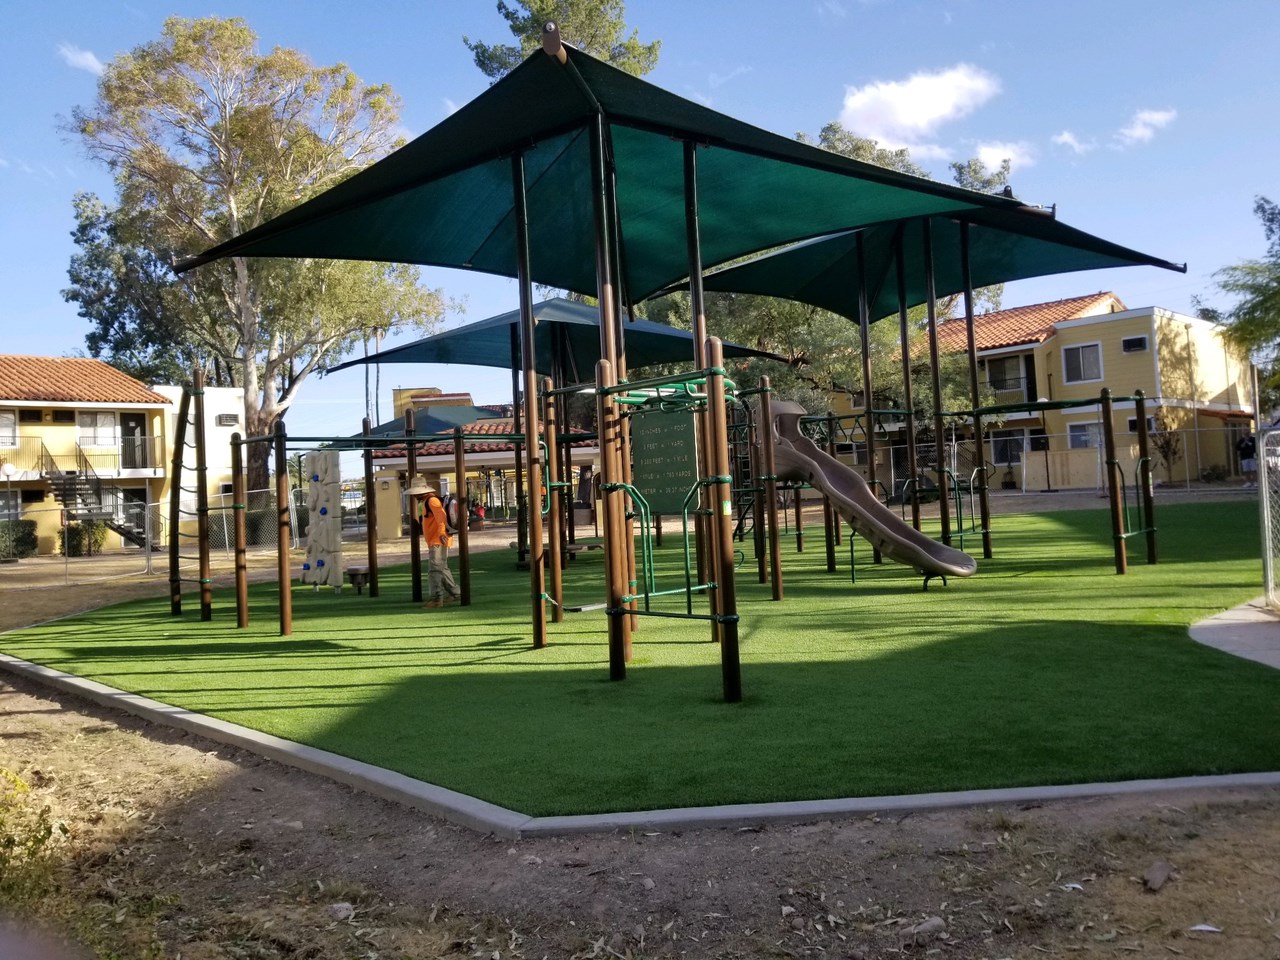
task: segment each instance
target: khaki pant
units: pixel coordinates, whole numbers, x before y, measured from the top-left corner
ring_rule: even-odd
[[[428,546],[428,582],[429,600],[442,599],[447,594],[455,599],[460,599],[460,591],[451,574],[448,563],[448,547],[441,544],[433,544]]]

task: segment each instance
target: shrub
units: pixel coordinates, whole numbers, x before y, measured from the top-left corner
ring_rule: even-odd
[[[68,524],[60,533],[60,547],[64,555],[74,557],[100,554],[105,544],[108,528],[103,520],[85,520]]]
[[[36,524],[34,520],[0,521],[0,558],[16,557],[23,558],[34,556],[37,550]]]
[[[1211,482],[1218,482],[1226,480],[1228,475],[1227,469],[1218,463],[1201,469],[1201,480],[1206,483]]]

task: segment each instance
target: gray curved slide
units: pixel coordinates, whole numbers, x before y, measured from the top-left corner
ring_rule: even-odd
[[[971,577],[977,570],[976,561],[970,555],[934,540],[916,530],[883,504],[858,472],[828,454],[801,433],[798,420],[806,413],[800,405],[787,401],[774,401],[773,406],[776,472],[779,479],[806,482],[829,498],[840,516],[884,555],[895,561],[912,567],[926,576]]]

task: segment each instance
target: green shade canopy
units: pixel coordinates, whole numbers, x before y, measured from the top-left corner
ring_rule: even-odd
[[[974,210],[954,217],[932,217],[932,243],[936,292],[939,297],[962,292],[960,220],[969,222],[971,279],[975,288],[1038,276],[1131,265],[1150,265],[1185,273],[1186,267],[1137,252],[1075,229],[1040,212],[1025,210]],[[705,276],[705,290],[758,294],[796,300],[856,319],[858,290],[856,260],[857,230],[807,241]],[[872,322],[898,312],[896,250],[901,236],[905,270],[907,307],[926,301],[923,224],[922,220],[880,225],[862,231],[869,315]]]
[[[856,161],[756,128],[679,97],[569,47],[565,64],[539,50],[473,101],[412,142],[348,180],[268,222],[180,264],[179,272],[227,256],[309,257],[403,262],[469,269],[507,276],[516,275],[511,156],[524,152],[533,282],[593,295],[596,288],[590,141],[599,118],[616,178],[623,294],[635,303],[687,275],[683,142],[696,143],[702,261],[709,266],[793,241],[890,220],[979,209],[1017,210],[1019,202],[915,177]]]
[[[513,347],[513,331],[521,320],[518,309],[331,367],[327,373],[369,363],[450,363],[520,369]],[[536,368],[540,374],[552,375],[554,357],[558,349],[570,379],[578,382],[592,379],[600,354],[597,307],[563,298],[553,298],[534,305]],[[692,358],[692,332],[645,320],[625,323],[628,369],[638,369],[655,363],[686,362]],[[724,349],[725,357],[761,357],[785,362],[785,358],[726,342]]]

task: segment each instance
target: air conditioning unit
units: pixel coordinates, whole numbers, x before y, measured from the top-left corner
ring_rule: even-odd
[[[1146,335],[1126,338],[1122,339],[1122,351],[1126,353],[1135,352],[1145,352],[1148,348],[1148,339]]]

